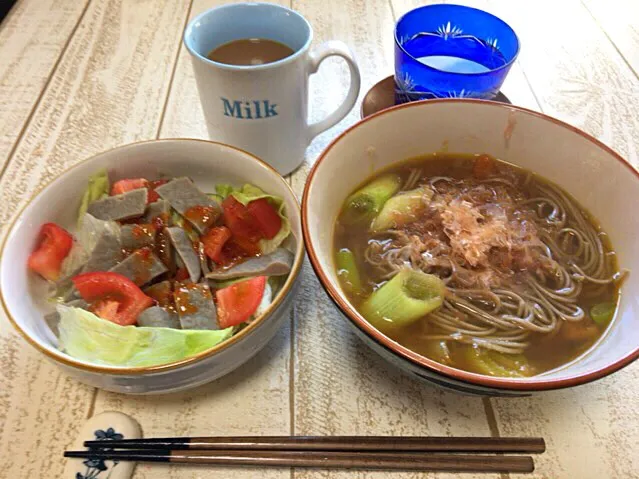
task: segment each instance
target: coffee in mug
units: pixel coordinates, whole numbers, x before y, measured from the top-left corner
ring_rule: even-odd
[[[285,58],[295,53],[291,48],[284,44],[273,40],[258,38],[249,38],[232,41],[217,47],[208,54],[207,58],[215,62],[233,65],[258,65],[275,62]]]
[[[312,139],[344,118],[355,104],[360,88],[360,73],[352,52],[343,42],[329,41],[311,50],[312,29],[308,21],[299,13],[278,5],[266,3],[239,3],[226,5],[208,10],[190,22],[184,34],[184,42],[192,57],[194,72],[210,138],[245,150],[259,157],[284,175],[293,171],[303,162],[305,151]],[[346,98],[340,107],[326,118],[313,124],[308,124],[308,88],[309,76],[316,72],[321,62],[331,56],[340,56],[348,63],[352,83]]]

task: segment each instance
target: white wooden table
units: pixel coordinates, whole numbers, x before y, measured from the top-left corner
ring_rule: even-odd
[[[137,417],[147,436],[234,434],[333,434],[532,435],[545,437],[549,451],[536,459],[537,469],[532,478],[639,478],[639,362],[592,385],[521,399],[483,399],[447,393],[424,385],[385,364],[353,336],[323,292],[308,263],[302,275],[303,287],[289,323],[261,353],[230,375],[214,383],[189,392],[159,397],[129,397],[88,388],[65,376],[20,338],[3,316],[0,320],[0,478],[60,477],[63,467],[62,453],[86,418],[105,410],[119,410]],[[180,41],[187,19],[222,1],[212,0],[21,0],[0,26],[0,233],[3,237],[12,217],[38,187],[86,156],[129,142],[164,137],[207,137],[189,58]],[[639,7],[635,0],[471,0],[462,2],[497,13],[514,27],[522,40],[522,52],[503,89],[513,103],[539,110],[585,129],[639,165]],[[348,42],[356,52],[363,75],[363,93],[378,80],[393,72],[393,22],[407,9],[428,2],[404,0],[282,0],[308,18],[315,29],[315,42],[336,38]],[[270,478],[383,478],[385,473],[290,470],[212,469],[138,465],[135,478],[265,477]],[[313,79],[312,114],[316,119],[333,110],[344,96],[348,81],[345,65],[330,60]],[[337,133],[359,119],[359,104],[342,123],[316,139],[309,149],[305,164],[289,178],[299,196],[308,171],[318,154]],[[427,475],[399,473],[391,477],[410,478]]]

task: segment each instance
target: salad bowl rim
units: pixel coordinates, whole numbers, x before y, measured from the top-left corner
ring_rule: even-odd
[[[195,364],[231,347],[245,338],[262,325],[280,306],[291,291],[303,265],[305,247],[302,238],[297,238],[293,264],[285,282],[265,311],[247,326],[229,338],[212,347],[197,354],[180,360],[158,365],[132,367],[112,366],[89,363],[74,358],[58,350],[45,348],[30,336],[13,316],[5,299],[3,288],[0,285],[0,302],[10,323],[29,344],[49,358],[70,367],[94,373],[137,376],[152,373],[162,373]],[[253,154],[242,149],[222,142],[195,138],[162,138],[128,143],[96,153],[71,166],[37,189],[14,216],[0,247],[0,271],[4,262],[4,250],[11,238],[17,223],[22,218],[25,211],[42,192],[77,168],[105,154],[136,148],[143,145],[162,143],[185,143],[200,142],[229,149],[247,156],[253,161],[257,161],[263,168],[275,174],[290,195],[301,216],[300,204],[290,184],[270,165]]]

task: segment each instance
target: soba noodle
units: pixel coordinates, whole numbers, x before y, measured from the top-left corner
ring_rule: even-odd
[[[530,346],[531,335],[553,337],[566,322],[578,323],[589,317],[582,304],[582,298],[599,296],[619,282],[623,274],[616,271],[614,255],[604,244],[604,235],[578,204],[558,187],[510,166],[499,173],[482,178],[427,175],[423,168],[414,166],[403,172],[400,192],[428,186],[433,194],[424,200],[428,206],[411,224],[367,234],[365,250],[359,254],[378,282],[389,280],[406,268],[436,275],[446,285],[446,295],[442,305],[425,318],[430,326],[422,339],[468,344],[505,354],[521,354]],[[462,247],[466,238],[459,236],[451,211],[470,215],[479,225],[491,221],[496,231],[495,235],[486,234],[485,241],[471,255]]]

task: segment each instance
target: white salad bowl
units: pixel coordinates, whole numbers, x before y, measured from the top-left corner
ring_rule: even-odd
[[[263,348],[289,316],[304,255],[298,203],[290,187],[276,171],[253,155],[228,145],[201,140],[172,139],[137,143],[116,148],[89,158],[66,171],[36,194],[16,218],[0,251],[0,298],[10,321],[26,340],[69,375],[86,384],[111,391],[133,394],[148,394],[172,392],[192,388],[216,379],[235,369]],[[104,168],[109,170],[111,177],[117,179],[129,177],[189,176],[202,191],[213,191],[216,184],[229,183],[239,186],[250,183],[273,195],[284,198],[285,214],[290,218],[295,256],[292,269],[285,283],[264,313],[232,337],[212,348],[178,362],[155,366],[130,368],[95,365],[71,357],[57,349],[57,339],[42,318],[54,308],[46,299],[47,283],[27,269],[27,259],[35,243],[40,226],[47,222],[55,222],[73,233],[79,205],[89,176]]]
[[[579,385],[601,378],[626,366],[639,356],[639,249],[635,244],[639,228],[639,210],[633,206],[639,201],[639,176],[633,167],[612,150],[578,129],[537,112],[495,102],[450,99],[410,103],[382,111],[359,122],[335,139],[320,156],[309,176],[302,201],[302,220],[305,243],[313,267],[326,291],[360,338],[384,358],[409,372],[441,386],[473,394],[515,395]],[[398,161],[439,151],[473,154],[486,153],[537,173],[561,186],[597,218],[609,236],[620,266],[631,272],[622,286],[619,307],[608,329],[592,348],[579,358],[559,368],[533,377],[518,379],[491,377],[464,371],[440,364],[413,352],[376,330],[358,312],[341,289],[333,259],[333,232],[338,212],[346,197],[359,185],[376,172]]]

